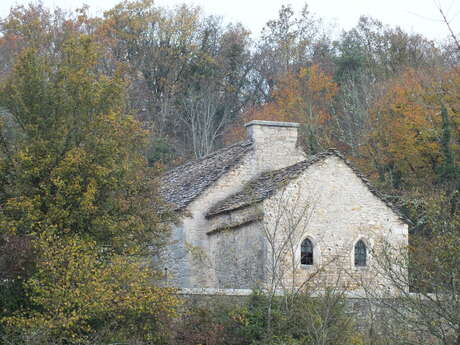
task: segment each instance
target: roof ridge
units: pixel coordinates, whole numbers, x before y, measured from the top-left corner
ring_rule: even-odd
[[[241,146],[244,147],[249,146],[253,144],[253,141],[250,139],[246,139],[248,140],[241,141],[233,144],[229,146],[226,146],[222,148],[212,152],[202,157],[187,161],[186,163],[177,166],[170,169],[165,172],[162,176],[163,177],[175,171],[180,169],[203,161],[217,155],[221,153],[229,150],[237,146]]]
[[[196,160],[192,160],[168,171],[160,177],[160,193],[165,201],[171,205],[174,210],[179,210],[185,207],[224,174],[238,164],[241,160],[253,147],[253,143],[250,139],[223,148]]]
[[[360,171],[347,159],[336,149],[331,149],[337,157],[341,158],[344,162],[355,174],[367,187],[369,191],[379,199],[391,209],[400,219],[409,224],[414,224],[408,217],[401,213],[399,209],[394,203],[390,201],[386,195],[378,190],[361,171]]]
[[[370,192],[383,202],[404,222],[411,223],[410,219],[404,216],[394,204],[388,200],[386,196],[375,188],[363,174],[335,148],[330,148],[325,151],[319,153],[312,156],[307,159],[281,169],[263,172],[255,177],[245,184],[242,190],[229,196],[218,202],[208,210],[205,217],[209,218],[222,213],[227,212],[246,207],[259,202],[271,196],[275,190],[279,188],[281,184],[276,177],[280,176],[281,179],[285,178],[291,180],[295,178],[312,165],[330,156],[335,156],[342,160],[366,186]],[[271,177],[273,180],[271,186],[257,195],[250,195],[246,192],[264,180],[269,180]],[[241,200],[246,196],[248,200]]]

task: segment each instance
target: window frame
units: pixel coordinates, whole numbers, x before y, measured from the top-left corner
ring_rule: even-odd
[[[369,246],[368,242],[364,239],[363,238],[359,238],[358,240],[354,242],[353,247],[352,264],[355,269],[366,269],[369,265]],[[358,261],[363,259],[363,257],[360,258],[358,255],[362,255],[364,254],[364,263]],[[359,251],[364,250],[364,253],[359,253],[356,251],[359,250]],[[362,248],[358,248],[358,246],[361,246],[362,244]]]
[[[314,266],[316,262],[315,257],[315,245],[313,241],[308,237],[306,237],[301,241],[300,246],[300,265],[303,267],[309,267]],[[302,263],[303,255],[303,251],[304,243],[309,243],[309,245],[311,252],[311,263]]]

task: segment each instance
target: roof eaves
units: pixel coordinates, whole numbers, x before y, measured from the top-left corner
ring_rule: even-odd
[[[342,160],[356,175],[366,186],[370,192],[384,203],[388,207],[392,210],[399,219],[408,224],[413,224],[411,220],[403,215],[395,205],[389,201],[387,197],[376,189],[362,173],[356,168],[335,148],[331,148],[314,156],[309,159],[279,170],[261,174],[246,185],[245,189],[250,187],[251,184],[256,184],[262,177],[269,175],[276,175],[281,172],[298,167],[297,173],[290,176],[287,174],[288,181],[297,177],[300,173],[316,163],[323,160],[328,157],[335,156]],[[211,218],[220,214],[225,213],[232,212],[238,209],[244,208],[260,202],[271,196],[275,190],[282,186],[282,183],[275,181],[274,185],[261,195],[254,197],[249,196],[245,201],[230,203],[231,199],[244,192],[244,190],[228,197],[214,205],[206,214],[206,218]]]
[[[259,213],[252,215],[239,221],[224,224],[217,226],[206,233],[209,237],[209,235],[213,235],[220,232],[234,229],[251,224],[252,223],[262,221],[264,216],[263,213]]]
[[[389,200],[387,196],[375,188],[369,180],[348,160],[336,149],[333,148],[328,150],[341,159],[356,175],[366,186],[370,192],[384,203],[388,207],[393,211],[398,218],[409,225],[413,225],[413,222],[407,217],[403,215],[396,205],[395,205]]]

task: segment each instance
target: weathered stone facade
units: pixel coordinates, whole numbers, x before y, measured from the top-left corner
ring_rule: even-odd
[[[357,289],[364,283],[377,287],[386,285],[383,277],[379,276],[374,255],[387,249],[387,245],[399,249],[407,247],[408,235],[407,224],[390,208],[370,191],[368,187],[341,158],[332,155],[308,167],[302,174],[274,195],[264,201],[264,226],[268,229],[275,229],[278,221],[282,233],[292,234],[295,240],[293,250],[295,257],[300,258],[300,243],[307,237],[313,244],[313,265],[301,265],[299,259],[289,262],[285,268],[288,273],[286,279],[292,279],[292,273],[295,273],[295,285],[299,285],[311,278],[315,286],[327,287],[339,285],[350,290]],[[368,250],[366,267],[356,267],[354,261],[354,246],[360,239],[364,242]],[[295,224],[300,224],[294,229]]]
[[[380,244],[389,243],[395,247],[404,248],[408,240],[407,224],[391,206],[384,202],[338,153],[331,151],[308,158],[297,146],[297,124],[262,121],[247,123],[249,141],[217,152],[211,157],[187,165],[165,175],[163,194],[181,216],[179,222],[172,226],[171,243],[162,257],[164,267],[168,272],[168,283],[182,288],[224,288],[241,289],[270,284],[276,274],[279,287],[314,282],[316,287],[340,283],[350,289],[356,289],[362,280],[388,288],[376,272],[372,255],[377,255]],[[354,245],[361,239],[369,250],[366,267],[354,267]],[[300,265],[300,244],[307,237],[313,244],[313,265]],[[178,188],[189,199],[183,200],[174,188]]]

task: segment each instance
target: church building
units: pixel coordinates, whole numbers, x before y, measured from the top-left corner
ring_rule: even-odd
[[[332,149],[309,157],[297,145],[299,123],[264,121],[251,121],[245,125],[248,133],[247,140],[222,149],[200,159],[188,162],[165,173],[161,181],[161,193],[164,199],[178,214],[178,219],[171,227],[170,242],[161,257],[169,285],[182,288],[248,289],[257,288],[289,288],[312,287],[320,290],[335,285],[354,291],[367,284],[376,288],[391,289],[391,284],[382,276],[380,267],[383,261],[405,249],[408,243],[408,225],[404,217],[369,184],[338,151]]]

